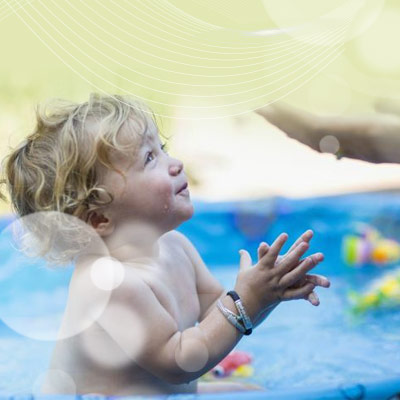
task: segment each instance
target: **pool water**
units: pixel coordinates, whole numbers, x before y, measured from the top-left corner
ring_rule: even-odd
[[[400,311],[376,312],[360,317],[354,317],[348,312],[347,290],[354,287],[343,277],[330,277],[332,288],[317,290],[321,303],[317,308],[304,300],[285,302],[279,305],[261,325],[257,327],[253,334],[239,342],[237,348],[253,353],[255,374],[250,380],[272,390],[288,388],[305,388],[317,385],[326,386],[350,385],[356,383],[396,377],[400,377]],[[216,268],[215,274],[227,289],[233,287],[236,266],[228,269]]]
[[[326,259],[314,272],[326,275],[331,280],[331,289],[316,289],[322,303],[317,308],[304,300],[285,302],[279,305],[262,324],[255,329],[252,335],[243,338],[235,348],[253,354],[254,375],[245,380],[261,385],[274,394],[287,389],[300,391],[318,387],[336,388],[345,385],[361,384],[368,387],[369,382],[390,380],[393,390],[400,391],[400,308],[376,310],[357,316],[349,313],[348,290],[363,291],[372,280],[396,268],[396,263],[379,269],[371,264],[359,269],[350,268],[343,263],[340,251],[343,236],[354,231],[356,222],[369,223],[390,237],[400,240],[400,197],[388,194],[369,194],[302,200],[272,199],[243,203],[195,203],[196,216],[180,228],[194,243],[214,275],[227,290],[234,287],[239,261],[238,250],[245,247],[256,260],[256,248],[262,239],[270,243],[281,231],[288,232],[291,240],[310,227],[315,233],[310,252],[323,251]],[[37,393],[39,383],[48,363],[54,342],[35,339],[37,330],[52,325],[56,311],[61,309],[66,297],[71,269],[65,269],[58,277],[36,264],[30,265],[11,250],[3,235],[0,239],[0,252],[3,260],[0,271],[0,395]],[[23,322],[10,318],[21,309],[25,317]],[[3,226],[11,221],[2,219]]]

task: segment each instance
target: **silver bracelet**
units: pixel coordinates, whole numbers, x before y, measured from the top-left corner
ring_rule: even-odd
[[[252,329],[253,326],[251,321],[247,314],[243,305],[240,299],[239,300],[235,300],[234,302],[242,318],[244,325],[246,329]]]
[[[239,296],[236,291],[232,290],[226,293],[233,299],[233,300],[238,311],[239,312],[245,328],[246,330],[245,334],[247,335],[251,334],[253,326],[251,320],[246,312],[244,307]]]
[[[222,313],[232,325],[236,327],[240,332],[244,334],[246,330],[242,324],[241,323],[241,317],[235,314],[231,311],[223,306],[223,305],[220,299],[219,299],[217,303],[217,306]]]

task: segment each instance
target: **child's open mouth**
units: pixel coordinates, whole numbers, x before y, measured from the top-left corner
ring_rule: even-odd
[[[183,189],[185,190],[181,190],[178,194],[183,195],[189,195],[189,190],[187,189]]]
[[[179,190],[177,193],[178,194],[189,194],[188,185],[188,183],[185,183]]]

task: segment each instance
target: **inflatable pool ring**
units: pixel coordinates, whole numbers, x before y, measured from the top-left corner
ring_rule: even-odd
[[[382,277],[373,282],[365,292],[361,294],[355,291],[351,291],[349,294],[349,299],[352,304],[351,311],[356,314],[363,313],[371,309],[392,308],[400,307],[400,267],[399,269],[387,273]]]
[[[231,351],[224,359],[208,372],[202,376],[202,379],[207,380],[212,380],[230,377],[243,378],[252,376],[254,371],[252,366],[250,365],[252,361],[252,357],[249,353],[242,351]]]
[[[347,265],[358,267],[370,263],[376,264],[378,266],[384,266],[396,262],[400,260],[400,243],[395,240],[382,237],[378,231],[370,227],[366,227],[360,235],[346,235],[343,240],[342,250],[343,258]]]

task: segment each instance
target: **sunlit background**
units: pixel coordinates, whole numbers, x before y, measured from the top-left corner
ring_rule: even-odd
[[[30,132],[34,124],[33,106],[53,96],[84,102],[92,91],[135,95],[146,101],[160,118],[163,131],[170,136],[169,151],[184,161],[194,197],[209,200],[256,198],[274,195],[302,197],[355,191],[397,189],[400,182],[400,165],[374,165],[346,159],[338,161],[331,155],[321,155],[291,140],[251,111],[273,101],[282,101],[314,113],[331,115],[372,114],[377,101],[400,102],[400,54],[397,43],[400,32],[400,3],[394,0],[264,0],[245,2],[241,0],[154,0],[145,2],[133,0],[0,0],[0,111],[1,157]],[[8,205],[2,205],[2,212],[8,212]]]

